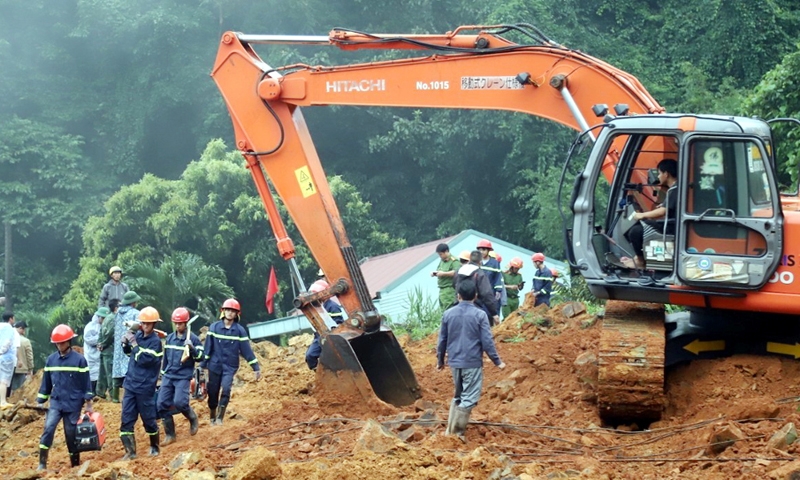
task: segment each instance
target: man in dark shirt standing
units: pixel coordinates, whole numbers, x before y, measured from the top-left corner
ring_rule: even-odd
[[[483,363],[482,358],[484,351],[499,369],[506,368],[496,350],[489,325],[488,317],[484,311],[475,305],[476,287],[474,282],[468,278],[459,282],[457,290],[459,304],[444,312],[437,348],[438,370],[444,369],[446,355],[453,377],[455,388],[454,396],[450,409],[446,434],[456,434],[465,442],[465,431],[472,410],[478,402],[481,393],[483,380]]]

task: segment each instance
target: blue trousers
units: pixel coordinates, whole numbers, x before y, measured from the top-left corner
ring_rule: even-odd
[[[542,304],[546,304],[549,308],[550,306],[550,295],[545,296],[541,295],[537,295],[535,299],[535,303],[534,306],[538,306]]]
[[[315,333],[315,338],[308,348],[305,357],[305,361],[309,369],[313,370],[317,367],[319,358],[321,354],[321,346],[319,336]]]
[[[52,446],[55,432],[59,421],[62,420],[64,428],[67,448],[70,453],[75,453],[76,426],[81,414],[80,410],[76,412],[70,412],[62,411],[57,409],[49,408],[46,415],[44,430],[40,439],[40,449],[48,449]]]
[[[134,427],[137,417],[141,417],[146,433],[151,436],[158,435],[157,413],[155,403],[154,392],[148,393],[135,393],[125,389],[122,401],[122,412],[121,419],[120,436],[129,435],[134,435]]]
[[[229,402],[233,379],[236,370],[223,365],[223,371],[220,373],[209,370],[209,378],[207,383],[208,403],[209,409],[213,411],[219,406],[227,406]]]
[[[191,378],[183,379],[172,379],[168,377],[163,377],[158,393],[157,407],[158,417],[165,418],[172,415],[177,412],[186,413],[189,411],[190,387]]]

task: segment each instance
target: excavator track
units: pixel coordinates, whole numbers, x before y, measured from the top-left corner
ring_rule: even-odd
[[[598,407],[601,418],[610,422],[636,422],[641,424],[659,420],[665,405],[664,382],[665,348],[664,309],[663,305],[622,301],[607,301],[599,346],[598,365]]]

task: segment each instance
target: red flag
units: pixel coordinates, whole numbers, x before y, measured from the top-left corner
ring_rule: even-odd
[[[269,314],[273,313],[274,309],[274,297],[278,291],[278,285],[275,273],[274,267],[271,267],[269,279],[266,294],[266,307]]]

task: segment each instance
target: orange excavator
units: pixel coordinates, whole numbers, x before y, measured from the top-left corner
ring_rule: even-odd
[[[555,43],[530,24],[488,26],[464,26],[443,35],[373,34],[337,29],[324,36],[249,35],[227,31],[222,37],[212,75],[224,98],[233,123],[236,140],[265,204],[281,255],[288,260],[294,257],[294,248],[278,216],[267,177],[284,204],[313,255],[332,284],[325,292],[299,295],[295,302],[324,340],[317,385],[398,405],[408,405],[421,395],[414,373],[394,336],[376,313],[299,106],[349,105],[509,110],[549,119],[579,132],[565,163],[561,190],[568,190],[566,175],[574,158],[589,152],[572,184],[568,212],[563,214],[567,256],[574,273],[582,274],[595,296],[608,299],[599,354],[598,402],[601,415],[608,420],[656,420],[664,407],[664,367],[676,362],[755,350],[800,357],[794,302],[793,252],[784,249],[796,227],[796,197],[782,199],[778,191],[771,123],[751,118],[688,114],[666,114],[635,77],[593,57]],[[428,51],[425,56],[378,62],[336,66],[290,65],[273,69],[254,50],[258,44],[331,45],[343,49],[404,49]],[[637,257],[628,234],[637,222],[635,213],[663,205],[667,189],[657,183],[659,161],[677,160],[675,200],[663,221],[646,231],[639,263],[624,257]],[[337,294],[348,315],[348,322],[330,331],[319,301]],[[687,310],[665,316],[664,304],[684,305]],[[522,45],[508,40],[509,32],[530,40]]]

